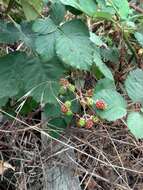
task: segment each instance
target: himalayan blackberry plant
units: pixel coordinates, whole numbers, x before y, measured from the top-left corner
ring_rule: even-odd
[[[143,115],[142,111],[143,97],[143,72],[142,68],[143,60],[143,15],[137,10],[132,7],[130,1],[124,0],[120,1],[116,0],[43,0],[9,0],[0,2],[3,11],[1,15],[0,26],[0,43],[4,50],[1,54],[0,59],[0,103],[1,111],[8,110],[8,106],[12,105],[13,114],[27,114],[37,107],[41,108],[48,120],[47,128],[54,126],[62,121],[61,130],[66,128],[67,126],[82,127],[92,130],[98,123],[106,121],[113,122],[119,119],[126,124],[133,135],[137,138],[143,138]]]

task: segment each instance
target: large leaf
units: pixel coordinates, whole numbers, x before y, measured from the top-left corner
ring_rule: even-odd
[[[43,0],[29,0],[31,1],[27,0],[21,0],[21,4],[23,8],[24,13],[28,21],[29,20],[33,20],[37,18],[41,13],[43,6]]]
[[[39,19],[35,21],[32,28],[33,28],[33,32],[34,30],[38,35],[35,41],[36,50],[37,52],[41,57],[44,61],[48,61],[52,59],[55,55],[56,54],[55,49],[55,45],[56,39],[59,33],[55,24],[50,18],[45,18],[47,19]]]
[[[139,102],[143,103],[143,71],[141,69],[138,69],[131,71],[128,76],[125,82],[125,87],[130,98],[131,98],[133,102]]]
[[[14,43],[20,41],[24,42],[26,46],[31,47],[29,48],[34,48],[34,41],[36,37],[38,34],[33,32],[32,29],[32,23],[28,22],[30,23],[25,22],[21,23],[21,25],[16,23],[12,23],[4,21],[0,21],[0,43]]]
[[[101,100],[101,99],[106,102],[107,106],[108,107],[104,110],[97,110],[96,108],[96,112],[100,117],[109,121],[114,121],[120,118],[121,118],[126,115],[127,112],[126,107],[126,103],[122,96],[117,92],[112,89],[107,89],[99,91],[96,94],[96,91],[93,97],[94,101],[96,102],[97,100]]]
[[[128,127],[133,135],[137,138],[143,138],[143,115],[137,112],[133,112],[129,114],[127,119],[127,123]]]
[[[51,61],[47,62],[43,62],[39,59],[37,58],[31,58],[27,60],[24,66],[23,71],[23,78],[25,86],[26,91],[30,93],[31,97],[32,95],[36,101],[44,103],[51,103],[55,102],[59,91],[59,83],[58,81],[59,79],[63,74],[65,70],[65,69],[59,60],[56,57],[51,60]]]
[[[63,62],[72,66],[78,69],[88,70],[92,64],[93,62],[93,48],[91,43],[89,39],[89,35],[88,28],[79,20],[73,20],[64,24],[61,28],[61,34],[57,40],[56,45],[56,51],[58,56]]]
[[[65,5],[69,5],[89,15],[89,16],[93,16],[95,14],[97,7],[97,5],[94,0],[77,0],[79,1],[75,0],[59,0]]]
[[[14,53],[0,58],[0,99],[3,98],[8,97],[12,97],[18,94],[20,90],[21,86],[21,77],[22,79],[21,70],[21,65],[24,64],[25,60],[25,58],[24,54]]]
[[[0,58],[0,98],[11,97],[18,95],[21,91],[22,88],[26,92],[27,96],[33,96],[34,98],[37,102],[48,103],[52,103],[56,101],[56,96],[58,95],[59,85],[58,79],[64,74],[65,68],[57,58],[53,58],[50,62],[43,62],[37,57],[28,57],[26,54],[22,53],[14,53]]]
[[[112,72],[110,70],[105,64],[102,60],[102,59],[98,51],[95,51],[94,56],[94,62],[102,74],[107,78],[111,80],[115,80],[113,78]]]

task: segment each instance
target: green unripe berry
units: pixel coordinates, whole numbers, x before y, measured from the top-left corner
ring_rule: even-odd
[[[75,92],[75,86],[71,84],[69,84],[68,88],[71,92]]]
[[[59,94],[64,95],[66,92],[66,88],[63,86],[61,86],[59,92]]]
[[[78,122],[79,126],[81,127],[85,126],[86,122],[84,118],[80,118]]]
[[[71,106],[71,101],[67,101],[64,103],[66,107],[70,108]]]
[[[89,106],[93,106],[93,105],[94,102],[92,98],[87,97],[87,105]]]
[[[73,114],[71,110],[69,110],[66,112],[66,116],[72,116]]]

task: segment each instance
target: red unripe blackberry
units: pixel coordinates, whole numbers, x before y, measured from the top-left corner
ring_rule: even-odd
[[[67,87],[69,85],[69,81],[67,79],[61,78],[60,81],[60,85]]]
[[[65,105],[61,105],[61,112],[63,113],[67,113],[69,110]]]
[[[94,123],[92,119],[88,119],[86,122],[86,126],[84,126],[88,129],[91,129],[94,125]]]
[[[102,100],[97,100],[95,104],[97,109],[101,110],[105,110],[107,106],[105,102]]]

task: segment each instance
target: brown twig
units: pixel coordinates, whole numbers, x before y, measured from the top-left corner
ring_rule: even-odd
[[[137,4],[134,3],[129,3],[129,6],[135,10],[136,11],[143,14],[143,9],[135,5]]]

